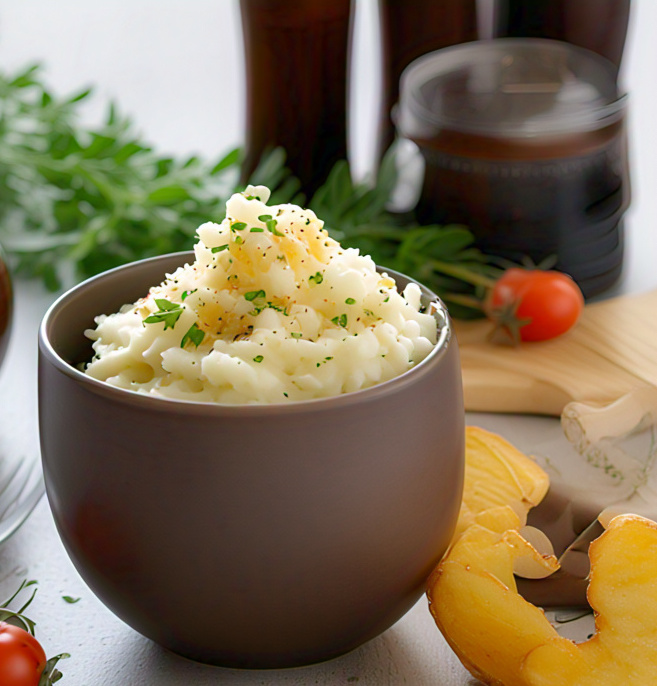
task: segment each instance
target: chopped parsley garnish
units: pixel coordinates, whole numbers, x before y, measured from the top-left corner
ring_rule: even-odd
[[[250,230],[250,232],[264,232],[264,229],[259,227],[251,227]]]
[[[175,325],[183,311],[181,304],[172,303],[165,299],[155,299],[155,302],[160,309],[156,312],[148,316],[144,319],[144,323],[148,324],[164,322],[164,330],[175,327]]]
[[[232,231],[240,231],[246,228],[246,223],[242,222],[233,222],[230,227]]]
[[[342,314],[331,319],[331,322],[342,327],[346,328],[348,320],[347,315],[343,313],[344,314]]]
[[[268,230],[273,234],[277,236],[285,236],[276,228],[277,224],[277,220],[272,217],[272,215],[264,214],[257,217],[261,222],[264,222]]]
[[[316,284],[319,284],[323,282],[323,274],[319,271],[315,274],[310,276],[308,280]]]
[[[290,336],[293,338],[298,339],[302,338],[303,334],[300,332],[290,332]]]
[[[356,299],[350,297],[345,300],[345,304],[352,305],[356,303]]]
[[[258,355],[253,358],[253,361],[257,363],[261,363],[263,361],[264,357],[263,355]]]
[[[217,253],[222,251],[228,249],[229,245],[227,244],[223,244],[225,245],[218,246],[211,248],[211,252],[213,253]]]
[[[257,316],[263,310],[264,310],[267,305],[265,300],[266,296],[266,291],[262,290],[251,291],[244,294],[244,298],[248,301],[254,303],[255,307],[249,314],[253,316]]]
[[[197,349],[203,340],[205,335],[204,331],[200,329],[196,323],[193,323],[192,325],[182,338],[180,346],[183,349],[188,342],[192,342]]]
[[[285,307],[283,306],[277,305],[271,302],[267,302],[267,307],[274,310],[282,313],[286,316],[289,316],[287,311]]]
[[[194,289],[192,290],[186,290],[182,293],[181,298],[183,302],[188,296],[193,294],[193,293],[197,292],[198,289]]]
[[[235,238],[235,243],[240,244],[241,244],[245,241],[244,240],[241,236],[237,235]]]
[[[276,228],[277,224],[277,220],[273,219],[271,220],[266,222],[267,229],[274,235],[277,236],[282,237],[285,235]]]

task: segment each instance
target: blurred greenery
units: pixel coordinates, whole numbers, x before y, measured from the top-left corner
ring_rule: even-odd
[[[191,248],[196,241],[195,232],[200,223],[223,220],[226,200],[238,189],[241,154],[237,148],[214,161],[196,157],[178,158],[161,155],[136,133],[131,121],[112,103],[102,124],[92,128],[79,123],[80,105],[93,94],[89,88],[68,97],[56,97],[44,84],[41,66],[35,65],[11,76],[0,72],[0,241],[10,255],[14,272],[41,279],[53,291],[110,268],[142,258]],[[406,273],[426,284],[445,300],[454,316],[481,315],[478,305],[484,294],[485,284],[501,272],[490,259],[475,248],[472,234],[463,226],[419,226],[412,217],[399,215],[386,209],[398,176],[392,155],[386,156],[374,181],[353,182],[347,161],[338,162],[324,185],[308,200],[299,192],[300,184],[285,166],[285,152],[277,148],[265,154],[249,182],[268,186],[272,191],[271,203],[292,202],[310,207],[323,220],[329,233],[346,247],[353,247],[371,255],[377,264]]]

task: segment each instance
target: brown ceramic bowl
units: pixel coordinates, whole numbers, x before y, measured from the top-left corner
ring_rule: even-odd
[[[11,279],[2,250],[0,247],[0,366],[4,358],[9,340],[12,320],[13,308],[13,295]]]
[[[92,349],[83,334],[98,313],[109,313],[136,299],[191,257],[187,252],[135,263],[95,277],[62,296],[47,313],[40,329],[39,405],[42,455],[48,497],[63,544],[86,583],[113,612],[139,632],[175,652],[200,661],[249,668],[297,666],[325,660],[351,650],[387,629],[421,597],[427,576],[446,549],[454,528],[461,498],[464,463],[464,411],[457,344],[442,305],[437,317],[443,330],[435,350],[411,371],[377,386],[342,396],[291,404],[232,406],[155,398],[120,389],[86,376],[76,366],[90,358]],[[406,278],[391,273],[403,287]],[[427,302],[436,298],[423,288]]]

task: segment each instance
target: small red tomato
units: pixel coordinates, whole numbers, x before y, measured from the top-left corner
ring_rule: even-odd
[[[0,685],[5,686],[38,686],[41,676],[46,664],[46,654],[36,638],[22,628],[0,621]]]
[[[572,278],[562,272],[514,268],[510,268],[496,281],[489,294],[486,305],[486,314],[501,329],[506,331],[513,339],[525,341],[540,341],[554,338],[566,332],[577,322],[584,306],[584,299],[581,291]]]

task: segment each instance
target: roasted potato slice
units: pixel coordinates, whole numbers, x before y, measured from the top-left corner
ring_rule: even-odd
[[[514,560],[526,556],[549,568],[556,568],[556,559],[540,555],[518,532],[519,517],[514,528],[499,531],[506,522],[502,516],[492,528],[475,523],[465,531],[430,577],[428,591],[431,612],[439,628],[466,668],[482,682],[495,686],[640,686],[652,683],[657,673],[657,523],[636,515],[619,515],[610,522],[606,531],[590,547],[591,568],[588,599],[596,615],[596,632],[588,641],[578,644],[558,635],[541,610],[523,599],[517,592],[513,575]]]
[[[463,498],[455,535],[455,539],[463,533],[467,527],[474,523],[477,516],[488,509],[500,506],[510,506],[518,515],[523,526],[525,522],[528,511],[542,500],[549,487],[549,477],[543,469],[501,436],[478,427],[467,426],[466,434],[465,476]]]

